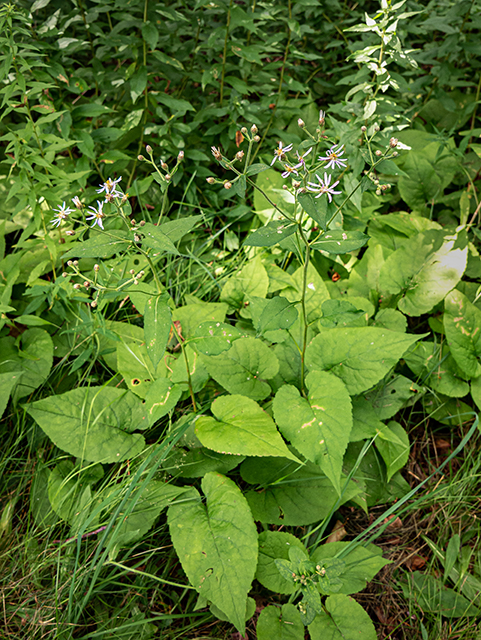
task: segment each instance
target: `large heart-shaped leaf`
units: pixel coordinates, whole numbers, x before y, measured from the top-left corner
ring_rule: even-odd
[[[144,449],[145,441],[141,435],[128,433],[133,430],[148,427],[147,419],[141,401],[130,392],[112,387],[92,387],[75,389],[66,393],[46,398],[26,406],[26,411],[32,416],[42,429],[61,450],[87,461],[106,463],[119,462],[127,458],[136,456]]]
[[[201,486],[206,499],[205,506],[195,488],[191,490],[192,500],[169,506],[168,519],[171,538],[182,565],[191,583],[200,594],[222,611],[241,633],[244,633],[247,595],[256,571],[258,548],[257,531],[247,501],[233,481],[217,473],[207,473],[203,479]]]
[[[256,576],[257,580],[265,587],[277,593],[288,595],[297,590],[298,586],[294,583],[292,579],[287,580],[279,571],[275,563],[275,559],[289,560],[289,551],[292,546],[296,546],[307,555],[307,551],[301,541],[290,533],[278,531],[272,531],[266,530],[259,534],[259,555]]]
[[[424,335],[412,335],[390,331],[375,327],[361,327],[351,328],[344,328],[325,329],[313,339],[306,351],[306,363],[310,369],[327,370],[331,371],[344,381],[350,394],[355,395],[368,389],[381,380],[398,361],[406,350]]]
[[[280,608],[275,606],[267,606],[262,610],[257,622],[256,631],[257,640],[304,640],[305,634],[305,628],[298,610],[294,605],[289,603],[284,605]]]
[[[361,640],[377,640],[377,635],[373,623],[362,606],[349,596],[338,594],[327,598],[324,606],[326,610],[316,616],[313,622],[308,626],[311,640]]]
[[[217,419],[206,416],[199,417],[196,423],[196,434],[202,444],[211,449],[222,453],[252,456],[280,456],[299,461],[289,450],[277,430],[273,420],[256,402],[244,396],[236,395],[219,397],[211,405],[212,412]]]
[[[352,426],[352,413],[350,396],[343,382],[331,372],[313,371],[306,377],[306,385],[309,390],[308,399],[303,398],[296,387],[289,385],[281,386],[274,399],[274,411],[275,419],[283,435],[309,460],[317,464],[329,478],[339,492],[343,456],[347,447]]]
[[[444,325],[447,339],[451,349],[451,353],[456,362],[463,372],[470,377],[475,378],[481,376],[481,310],[470,302],[464,294],[457,290],[453,290],[446,296],[445,303]]]

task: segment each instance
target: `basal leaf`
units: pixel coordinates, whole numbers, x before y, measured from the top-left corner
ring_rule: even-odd
[[[377,635],[373,623],[364,609],[351,597],[341,594],[337,594],[328,597],[324,605],[326,610],[316,616],[314,620],[308,627],[311,640],[361,640],[377,640]]]
[[[170,332],[172,320],[172,316],[167,294],[162,294],[148,299],[144,313],[144,335],[148,354],[154,367],[157,367],[165,352]]]
[[[180,331],[184,339],[195,337],[198,327],[205,322],[218,322],[223,323],[229,306],[225,303],[207,303],[198,301],[175,309],[173,313],[173,320],[180,323]]]
[[[277,332],[284,331],[290,328],[298,318],[298,311],[287,299],[282,296],[277,296],[268,300],[259,318],[256,328],[259,334],[264,334],[267,339],[274,342],[278,340],[272,340]]]
[[[306,352],[306,363],[310,369],[326,370],[331,371],[344,381],[350,394],[354,395],[366,390],[381,380],[399,360],[407,349],[423,335],[412,335],[390,331],[375,327],[362,327],[348,328],[326,329],[316,336],[309,345]]]
[[[201,443],[205,446],[221,453],[251,456],[279,456],[298,461],[295,455],[291,454],[277,430],[273,420],[257,403],[249,398],[239,395],[218,397],[211,405],[211,409],[216,419],[206,416],[200,416],[196,422],[195,432]]]
[[[149,387],[145,399],[145,410],[147,411],[149,426],[152,426],[155,422],[168,413],[175,407],[182,394],[182,389],[179,385],[173,384],[168,378],[157,378]]]
[[[207,321],[200,324],[195,331],[194,339],[190,341],[190,345],[197,351],[205,355],[217,355],[231,348],[233,341],[241,337],[247,337],[240,330],[235,327],[222,322],[217,322]]]
[[[406,353],[404,359],[409,368],[419,377],[419,381],[422,385],[426,385],[435,391],[451,397],[464,397],[469,391],[469,385],[461,376],[463,375],[459,369],[453,357],[449,347],[444,344],[440,345],[436,344],[432,341],[423,341],[418,343]]]
[[[382,381],[366,394],[362,396],[369,401],[376,415],[381,421],[392,417],[402,408],[414,402],[416,397],[420,397],[425,390],[408,378],[399,374],[394,374]]]
[[[305,634],[305,628],[298,610],[293,604],[284,604],[281,608],[271,605],[264,608],[261,612],[258,619],[256,629],[256,636],[258,640],[304,640]]]
[[[267,397],[271,392],[271,388],[265,380],[273,378],[278,370],[278,361],[272,350],[261,340],[249,337],[237,339],[229,350],[217,356],[202,356],[201,360],[211,377],[224,387],[229,393],[242,394],[256,400],[261,400]]]
[[[409,458],[410,445],[408,435],[402,426],[397,421],[390,421],[387,426],[389,430],[395,434],[400,442],[393,442],[392,439],[386,439],[378,438],[376,441],[376,446],[386,465],[387,471],[387,480],[389,482],[395,473],[404,467]]]
[[[163,467],[170,475],[185,478],[193,478],[202,477],[209,472],[214,472],[226,474],[243,462],[244,456],[222,454],[204,447],[199,447],[188,450],[181,447],[175,447],[172,452],[163,463]]]
[[[340,379],[331,373],[320,371],[313,371],[306,377],[306,385],[309,391],[307,399],[303,398],[295,386],[285,385],[277,391],[274,401],[274,413],[275,419],[284,437],[292,443],[294,447],[308,459],[317,464],[329,478],[339,493],[343,456],[349,442],[349,437],[352,426],[352,414],[350,397],[345,385]]]
[[[49,397],[26,406],[26,411],[32,416],[42,429],[61,450],[87,461],[106,463],[118,462],[138,455],[145,447],[145,440],[141,435],[128,432],[147,426],[147,420],[140,400],[127,391],[111,387],[77,388],[66,393]]]
[[[266,270],[259,255],[253,259],[249,260],[245,266],[237,273],[231,276],[224,286],[221,293],[221,300],[236,308],[241,307],[248,296],[252,296],[265,297],[267,293],[269,282]]]
[[[12,390],[18,382],[23,373],[22,371],[12,371],[5,373],[0,373],[0,419],[4,412],[6,407]]]
[[[473,304],[469,300],[464,294],[457,290],[453,290],[446,296],[445,303],[444,326],[448,342],[453,357],[460,368],[468,377],[475,378],[481,376],[481,310]]]
[[[434,230],[418,234],[408,240],[388,257],[381,269],[379,279],[379,287],[381,291],[394,295],[402,294],[398,304],[399,309],[408,315],[417,316],[428,312],[438,303],[443,300],[447,293],[454,288],[459,281],[466,267],[468,250],[467,243],[455,236],[448,236],[442,231]]]
[[[289,560],[289,551],[292,546],[297,547],[307,554],[305,547],[299,539],[287,532],[273,531],[266,530],[259,534],[259,555],[256,576],[257,580],[265,587],[277,593],[288,595],[295,592],[298,587],[292,579],[288,580],[281,575],[275,563],[275,559],[280,559]]]
[[[258,548],[257,531],[248,505],[241,492],[233,481],[217,473],[209,473],[202,479],[202,489],[206,499],[205,505],[201,502],[199,494],[195,489],[190,490],[194,499],[169,507],[168,519],[171,538],[182,565],[191,583],[201,595],[224,612],[230,621],[240,632],[244,634],[247,595],[256,571]]]

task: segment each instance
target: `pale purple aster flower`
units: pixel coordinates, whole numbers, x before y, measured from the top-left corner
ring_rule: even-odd
[[[105,191],[105,195],[111,195],[117,197],[122,197],[123,194],[115,189],[122,179],[122,175],[117,179],[113,180],[109,177],[107,181],[100,185],[100,189],[97,189],[97,193],[101,193]]]
[[[273,165],[277,159],[282,160],[285,154],[292,150],[292,144],[289,145],[285,147],[284,148],[281,141],[279,141],[279,145],[277,149],[274,150],[274,156],[270,166],[274,166]]]
[[[94,220],[92,225],[92,229],[96,224],[103,230],[104,229],[102,220],[105,215],[102,210],[103,208],[104,202],[97,201],[98,208],[90,206],[89,209],[91,209],[90,216],[86,218],[87,221]]]
[[[305,168],[306,166],[305,158],[307,157],[312,150],[311,146],[303,155],[299,155],[299,153],[297,150],[296,153],[299,162],[295,167],[296,169],[301,167]]]
[[[296,167],[293,167],[287,164],[282,165],[284,166],[285,171],[281,174],[283,178],[286,178],[293,174],[297,176],[298,174],[298,170],[297,172]]]
[[[58,209],[53,209],[55,215],[51,222],[54,226],[58,227],[62,221],[66,219],[69,214],[74,211],[70,207],[66,207],[66,202],[63,202],[62,206],[59,206]]]
[[[318,198],[325,193],[328,197],[330,202],[332,202],[332,195],[339,194],[342,192],[340,191],[335,191],[334,188],[339,182],[339,180],[330,185],[331,178],[332,176],[324,172],[324,179],[323,181],[317,173],[316,176],[319,183],[308,182],[307,189],[312,192],[319,192],[314,198]]]
[[[72,201],[77,209],[81,210],[83,206],[78,196],[74,196],[76,197],[72,198]]]
[[[326,168],[346,167],[346,159],[340,157],[344,152],[344,145],[339,145],[339,147],[336,151],[336,144],[326,153],[328,154],[324,157],[321,156],[317,159],[320,161],[328,161]]]

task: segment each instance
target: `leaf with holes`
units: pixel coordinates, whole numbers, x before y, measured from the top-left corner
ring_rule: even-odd
[[[309,460],[317,464],[329,478],[339,493],[343,456],[349,442],[349,437],[352,426],[352,413],[350,396],[343,382],[331,372],[313,371],[306,377],[306,385],[309,391],[307,399],[303,398],[296,387],[289,385],[282,386],[276,394],[273,405],[275,419],[282,434],[301,453]]]
[[[147,414],[150,427],[158,420],[174,409],[182,394],[182,389],[179,385],[173,384],[168,378],[158,378],[148,388],[145,398],[145,408]]]
[[[240,633],[244,633],[247,595],[255,575],[258,551],[257,531],[248,505],[243,495],[233,481],[217,473],[207,473],[203,479],[201,485],[206,501],[204,505],[199,494],[195,489],[191,489],[192,500],[169,506],[168,521],[172,541],[183,568],[192,584],[201,595],[221,610]]]
[[[222,453],[252,456],[279,456],[298,461],[297,457],[291,454],[277,430],[272,418],[254,401],[241,395],[232,395],[218,398],[211,404],[211,411],[217,419],[207,416],[200,416],[196,422],[195,432],[198,438],[203,445],[211,449]]]

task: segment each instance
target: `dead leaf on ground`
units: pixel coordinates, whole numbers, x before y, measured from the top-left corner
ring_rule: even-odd
[[[335,524],[331,533],[327,538],[326,543],[330,543],[337,542],[343,539],[347,534],[347,533],[342,522],[338,520]]]

